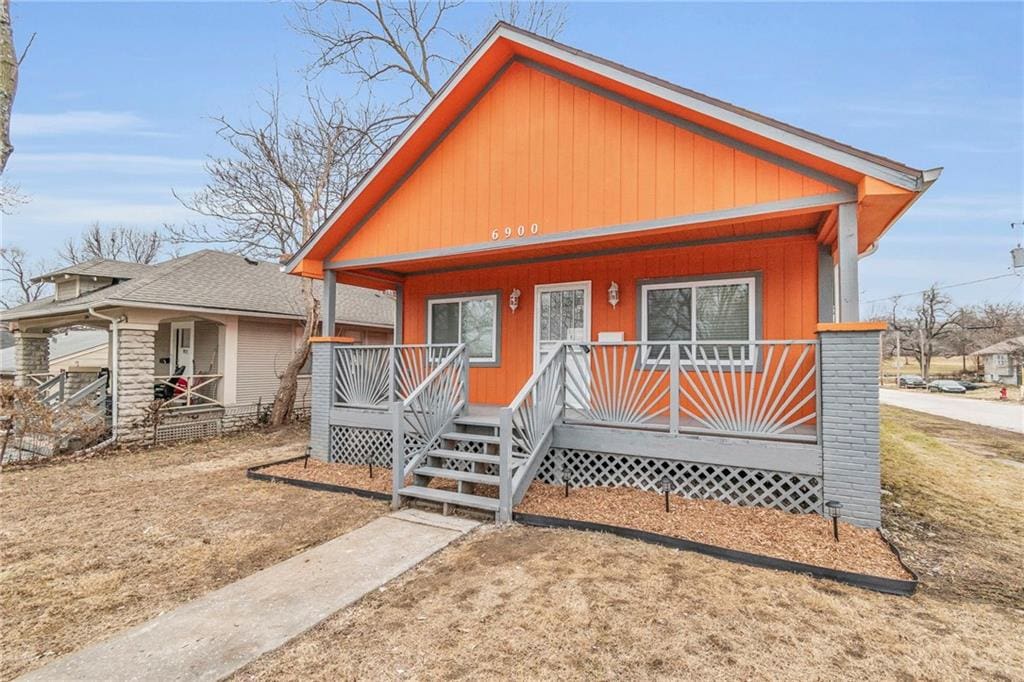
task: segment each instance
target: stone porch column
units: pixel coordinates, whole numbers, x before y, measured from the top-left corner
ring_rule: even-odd
[[[886,327],[885,323],[852,323],[818,324],[818,333],[821,349],[820,386],[824,501],[836,500],[842,503],[842,520],[866,527],[879,527],[881,522],[880,501],[879,390],[879,335]]]
[[[155,346],[156,325],[122,324],[118,328],[117,350],[114,360],[117,365],[117,433],[120,442],[128,444],[139,442],[149,438],[151,426],[148,422],[151,406],[154,400]]]
[[[45,332],[35,332],[15,331],[15,385],[21,387],[28,387],[34,385],[27,377],[31,374],[41,374],[49,372],[49,334]]]

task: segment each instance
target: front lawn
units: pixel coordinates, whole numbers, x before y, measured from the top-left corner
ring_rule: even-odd
[[[0,534],[0,621],[4,626],[0,650],[0,678],[9,679],[59,656],[110,635],[352,529],[387,511],[386,504],[351,496],[321,493],[247,480],[243,471],[249,466],[302,453],[306,432],[304,427],[280,432],[251,434],[80,461],[29,467],[6,467],[0,476],[3,500]]]

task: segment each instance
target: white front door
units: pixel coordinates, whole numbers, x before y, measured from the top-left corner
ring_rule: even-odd
[[[563,341],[589,341],[591,334],[591,281],[539,285],[535,286],[535,319],[534,370],[538,368],[545,357]],[[589,377],[587,356],[582,349],[577,347],[567,356],[567,381],[573,390],[566,390],[567,405],[580,408],[589,393]]]
[[[194,351],[194,322],[171,322],[171,354],[172,366],[169,371],[172,375],[178,367],[184,367],[184,375],[189,376],[194,373],[193,355]]]

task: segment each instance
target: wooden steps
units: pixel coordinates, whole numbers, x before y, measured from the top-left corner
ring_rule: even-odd
[[[483,510],[496,513],[499,505],[498,499],[494,498],[420,486],[406,486],[399,490],[400,495],[444,504],[449,504]]]

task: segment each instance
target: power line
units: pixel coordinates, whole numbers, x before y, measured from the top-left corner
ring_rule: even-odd
[[[937,290],[943,290],[980,283],[1016,276],[1014,273],[1006,273],[999,275],[965,282],[933,287]],[[922,294],[931,290],[931,286],[928,289],[917,291],[896,294],[881,298],[869,300],[863,303],[867,304],[886,301],[907,296]]]

